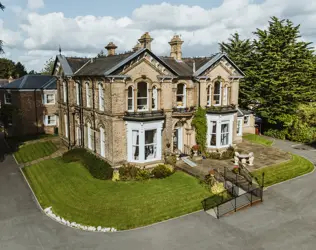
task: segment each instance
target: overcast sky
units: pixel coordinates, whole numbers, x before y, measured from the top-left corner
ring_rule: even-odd
[[[144,32],[149,31],[154,40],[152,50],[159,55],[168,55],[170,50],[168,42],[174,34],[180,34],[184,40],[183,49],[183,56],[206,56],[218,51],[218,42],[227,40],[231,34],[237,31],[241,34],[242,38],[251,37],[256,28],[263,28],[267,27],[269,19],[272,15],[282,18],[288,18],[296,24],[301,24],[302,39],[312,42],[314,47],[316,40],[316,1],[305,0],[170,0],[165,2],[154,0],[27,0],[0,0],[6,7],[5,11],[0,13],[0,40],[4,40],[4,49],[6,53],[2,56],[16,61],[20,61],[26,66],[28,71],[33,69],[39,72],[46,60],[58,53],[59,43],[64,54],[68,56],[94,56],[112,40],[118,47],[118,52],[128,51],[136,44],[137,40]]]

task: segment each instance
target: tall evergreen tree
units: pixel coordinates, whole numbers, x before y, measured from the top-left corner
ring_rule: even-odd
[[[46,62],[43,69],[42,69],[40,73],[43,75],[51,75],[53,70],[55,60],[53,59],[55,58],[51,58],[47,61]]]
[[[27,70],[26,72],[24,65],[19,62],[15,65],[15,77],[22,77],[27,74]]]
[[[256,110],[265,120],[269,124],[275,124],[280,128],[286,127],[292,123],[293,117],[296,113],[299,104],[308,103],[316,97],[315,93],[316,83],[313,79],[314,69],[314,60],[313,51],[310,47],[310,43],[300,41],[299,25],[295,26],[290,20],[280,20],[276,17],[272,17],[267,30],[261,30],[259,29],[255,32],[256,38],[253,43],[254,47],[254,52],[252,55],[253,63],[247,71],[248,75],[245,83],[250,85],[252,91],[251,95],[253,99],[258,101],[259,105],[256,106]]]
[[[253,48],[252,44],[249,39],[242,40],[236,31],[228,40],[228,42],[219,43],[220,51],[227,54],[229,58],[233,60],[240,69],[248,76],[248,70],[250,66],[251,66],[253,62],[252,57],[253,52]],[[252,98],[251,94],[252,90],[251,89],[251,85],[247,84],[246,80],[242,79],[240,82],[239,103],[240,107],[244,107],[248,105],[248,100]]]

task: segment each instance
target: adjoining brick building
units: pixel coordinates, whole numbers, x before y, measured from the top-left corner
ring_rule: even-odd
[[[26,75],[5,85],[0,88],[0,105],[11,105],[17,108],[17,112],[14,112],[13,116],[9,117],[7,130],[8,136],[19,136],[45,133],[52,134],[57,133],[58,121],[57,103],[56,94],[57,91],[56,86],[57,79],[53,76],[41,75]]]
[[[187,152],[195,143],[195,130],[191,124],[195,109],[199,106],[207,108],[207,150],[223,149],[241,141],[243,127],[249,132],[254,133],[254,120],[251,114],[244,114],[238,107],[239,80],[245,75],[225,54],[219,53],[208,57],[198,58],[182,58],[182,41],[179,36],[174,36],[169,43],[171,47],[170,57],[158,56],[151,51],[152,38],[145,32],[131,53],[115,54],[116,45],[111,42],[105,47],[108,51],[108,56],[100,58],[70,58],[59,54],[56,58],[54,69],[54,74],[58,79],[57,84],[60,127],[60,138],[70,147],[84,147],[107,160],[113,167],[128,162],[139,164],[152,164],[163,160],[164,151],[176,151]]]

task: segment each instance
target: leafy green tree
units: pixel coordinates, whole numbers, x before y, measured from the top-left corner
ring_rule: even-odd
[[[42,69],[40,73],[43,75],[52,75],[52,73],[55,61],[53,57],[51,58],[47,61],[46,62],[43,69]]]
[[[19,109],[12,105],[8,105],[4,104],[6,105],[2,105],[0,109],[0,122],[1,120],[3,124],[5,129],[7,129],[9,125],[9,122],[12,121],[12,117],[15,115],[19,114]]]
[[[100,53],[97,54],[97,58],[106,57],[106,55],[105,55],[103,50],[101,50]]]
[[[13,78],[15,71],[15,63],[11,60],[4,58],[0,58],[0,78],[4,79],[8,79],[11,75]]]
[[[15,77],[22,77],[27,74],[27,70],[26,72],[24,65],[19,62],[15,65]]]

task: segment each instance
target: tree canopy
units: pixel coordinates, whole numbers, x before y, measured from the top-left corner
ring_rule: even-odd
[[[43,69],[42,69],[40,73],[43,75],[52,75],[52,73],[55,61],[53,57],[48,60],[46,62]]]
[[[252,107],[257,114],[262,117],[266,126],[274,129],[288,131],[294,130],[302,125],[298,110],[301,105],[308,104],[316,100],[315,90],[316,86],[315,76],[316,62],[310,43],[300,40],[299,24],[295,26],[290,20],[280,20],[276,17],[272,17],[267,28],[262,30],[258,28],[254,33],[255,37],[252,41],[240,39],[238,34],[234,34],[228,42],[220,44],[220,49],[227,54],[245,72],[246,76],[240,83],[240,105],[245,108]]]
[[[16,63],[9,59],[4,58],[0,58],[0,78],[7,79],[11,76],[11,77],[16,78],[21,77],[27,74],[27,73],[23,64],[19,62],[17,63]]]
[[[4,53],[3,48],[3,42],[4,41],[0,40],[0,54]],[[5,9],[5,7],[0,1],[0,9],[3,10]]]

